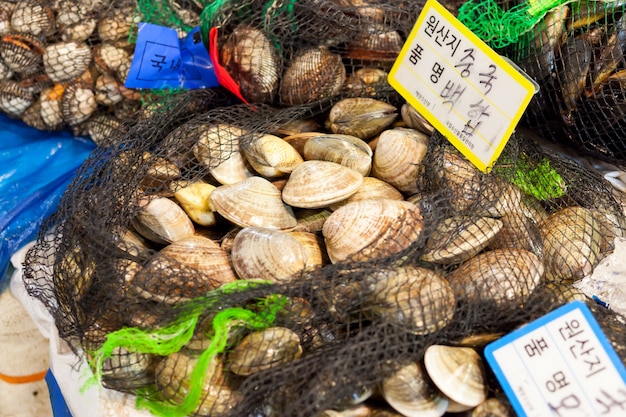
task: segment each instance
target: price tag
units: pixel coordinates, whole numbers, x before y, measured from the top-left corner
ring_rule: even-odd
[[[587,306],[582,301],[574,301],[563,306],[494,342],[485,347],[485,357],[519,417],[556,417],[560,416],[575,417],[591,416],[620,417],[626,415],[626,370]]]
[[[209,54],[201,39],[200,28],[196,28],[186,35],[183,39],[179,39],[175,29],[142,22],[138,26],[138,36],[132,63],[124,86],[130,88],[151,88],[156,89],[175,88],[194,89],[219,86]]]
[[[389,83],[464,155],[483,172],[489,172],[508,140],[536,90],[536,84],[476,36],[435,0],[428,0],[391,70],[388,79]]]

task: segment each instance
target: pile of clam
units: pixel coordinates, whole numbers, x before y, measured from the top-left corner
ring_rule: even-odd
[[[27,124],[40,130],[51,130],[70,129],[77,134],[90,136],[97,141],[107,137],[122,121],[127,120],[140,108],[139,92],[123,87],[132,59],[135,44],[129,42],[130,31],[137,26],[139,19],[135,1],[119,1],[112,4],[98,0],[77,1],[73,0],[21,0],[16,2],[0,1],[0,111],[12,117],[21,119]]]
[[[523,305],[539,284],[566,285],[586,277],[610,248],[613,237],[623,235],[622,219],[608,210],[574,205],[548,211],[538,200],[497,176],[483,174],[452,148],[442,144],[440,172],[428,172],[424,162],[429,155],[432,127],[408,104],[399,109],[385,102],[363,97],[341,99],[329,111],[323,128],[310,120],[297,120],[273,130],[255,132],[233,122],[206,121],[172,131],[155,151],[140,154],[146,173],[134,195],[138,211],[116,238],[119,247],[129,255],[117,261],[124,285],[124,297],[144,299],[157,304],[174,305],[238,280],[262,279],[281,284],[305,279],[324,266],[380,261],[361,282],[358,297],[364,317],[373,322],[388,323],[416,336],[433,334],[453,321],[458,302],[485,303],[495,308]],[[479,351],[469,347],[430,346],[422,363],[408,363],[384,381],[378,390],[395,411],[384,415],[439,416],[447,412],[503,406],[488,398]],[[203,388],[203,400],[194,411],[200,415],[228,415],[242,399],[238,387],[244,377],[294,361],[306,354],[298,333],[286,327],[277,326],[241,335],[225,353],[214,358]],[[167,400],[178,405],[185,400],[191,371],[208,339],[200,330],[185,349],[164,358],[120,349],[107,364],[103,374],[113,388],[118,381],[152,381]],[[427,213],[419,180],[426,174],[440,182],[446,200],[439,213]],[[127,169],[135,151],[129,148],[119,154],[111,169]],[[150,326],[149,311],[126,316],[126,325]],[[73,288],[79,298],[87,292],[92,271],[86,270]],[[327,410],[324,416],[377,415],[384,414],[345,414],[340,410]],[[67,265],[77,261],[78,253],[67,253]],[[94,328],[107,329],[106,317]]]

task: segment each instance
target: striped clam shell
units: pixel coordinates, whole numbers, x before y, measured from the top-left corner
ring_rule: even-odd
[[[46,46],[43,56],[43,62],[45,70],[50,79],[55,82],[67,82],[75,79],[84,73],[88,68],[91,61],[91,49],[85,42],[79,42],[72,41],[68,42],[59,42]]]

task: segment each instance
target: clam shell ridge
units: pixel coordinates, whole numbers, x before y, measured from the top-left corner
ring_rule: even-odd
[[[353,202],[339,208],[328,217],[324,223],[322,231],[330,260],[334,263],[347,260],[355,261],[366,260],[392,255],[405,249],[418,239],[423,227],[423,220],[418,206],[409,202],[385,199],[365,200]]]
[[[278,229],[291,229],[298,223],[291,207],[283,203],[280,190],[269,181],[260,177],[251,177],[236,184],[218,186],[211,194],[211,201],[215,210],[228,220],[241,227],[254,226]]]

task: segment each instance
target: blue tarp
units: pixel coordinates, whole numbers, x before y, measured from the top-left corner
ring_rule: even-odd
[[[0,290],[2,289],[11,255],[25,244],[36,238],[41,222],[55,211],[61,197],[77,170],[95,146],[91,140],[73,136],[69,131],[46,132],[31,128],[19,120],[12,119],[4,115],[0,115]]]

